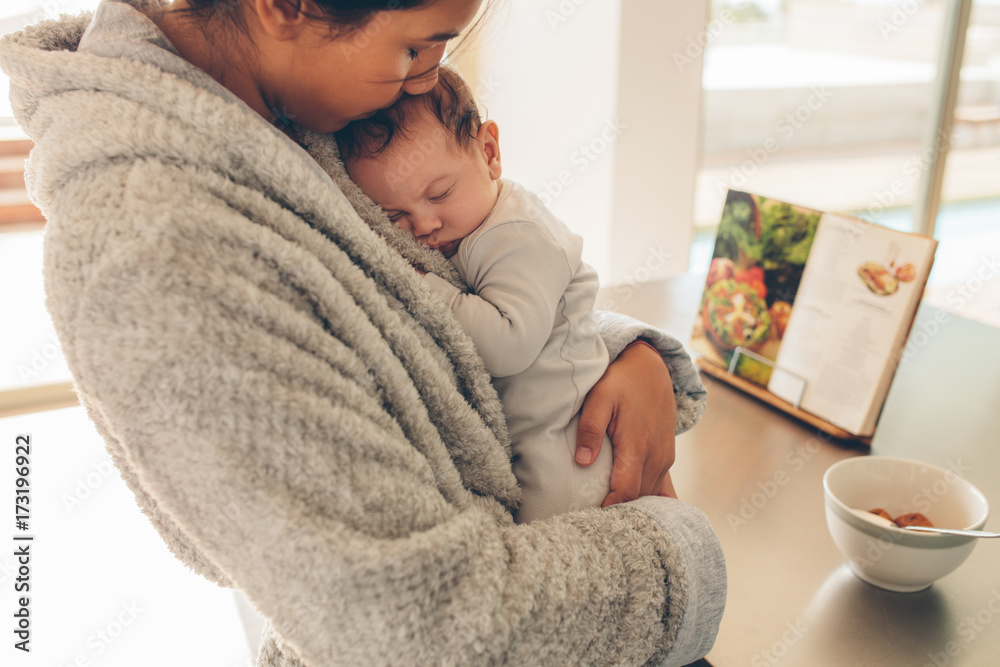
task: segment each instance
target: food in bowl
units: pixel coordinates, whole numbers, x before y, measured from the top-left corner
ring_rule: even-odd
[[[876,508],[868,510],[869,513],[874,514],[883,518],[889,521],[895,522],[892,516],[885,510],[881,508]]]
[[[889,591],[908,592],[923,590],[961,565],[976,545],[976,537],[920,533],[890,525],[884,526],[865,518],[865,510],[858,513],[854,508],[881,507],[892,517],[916,511],[932,517],[937,525],[982,531],[989,514],[989,503],[978,489],[955,472],[910,459],[874,456],[855,456],[833,464],[824,475],[823,482],[826,520],[833,542],[844,556],[852,572],[861,580]]]
[[[899,515],[894,518],[885,510],[881,508],[875,508],[867,511],[870,513],[881,517],[900,527],[910,526],[935,527],[931,520],[920,512],[910,512]]]
[[[893,519],[894,523],[901,527],[909,526],[932,527],[935,525],[923,514],[918,512],[912,512],[900,515]]]

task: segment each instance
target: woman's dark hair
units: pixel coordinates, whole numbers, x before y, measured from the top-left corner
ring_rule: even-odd
[[[257,56],[252,46],[248,46],[246,38],[251,34],[242,5],[253,0],[187,0],[187,8],[171,10],[192,19],[222,58],[252,60]],[[364,29],[378,12],[408,10],[432,4],[438,0],[308,0],[312,13],[303,12],[305,16],[319,25],[325,25],[328,29],[331,40]],[[460,39],[459,44],[473,32],[479,29],[494,8],[494,3],[490,0],[484,2],[485,11],[481,11],[470,30]],[[305,0],[278,0],[301,11]],[[276,112],[277,120],[282,123],[288,123]],[[413,79],[423,76],[429,71],[413,75]],[[458,47],[450,49],[452,55],[457,51]]]
[[[340,28],[355,29],[364,26],[376,12],[409,9],[434,2],[434,0],[309,0],[319,11],[320,15],[308,14],[309,18],[326,22]],[[189,9],[181,10],[195,15],[227,17],[232,13],[232,19],[241,20],[237,12],[232,12],[245,0],[188,0]],[[282,2],[300,9],[303,4],[302,0],[282,0]]]
[[[377,12],[410,9],[433,3],[436,0],[310,0],[310,4],[316,7],[319,13],[309,13],[305,15],[318,24],[325,24],[332,37],[364,28]],[[246,0],[188,0],[188,7],[172,11],[198,19],[201,31],[214,42],[221,42],[231,50],[239,47],[240,39],[249,35],[245,13],[239,9]],[[284,3],[301,10],[304,0],[279,0]],[[243,53],[244,58],[250,54]]]
[[[199,28],[212,42],[229,50],[230,56],[253,57],[249,52],[239,53],[240,36],[249,36],[249,31],[244,12],[240,10],[242,4],[249,0],[187,0],[188,8],[170,10],[199,20]],[[324,24],[329,28],[331,39],[364,28],[379,11],[394,11],[412,9],[432,4],[437,0],[309,0],[310,4],[316,7],[319,13],[305,13],[306,17],[320,24]],[[304,0],[279,0],[284,3],[301,10]],[[472,29],[476,30],[489,12],[481,12]],[[492,2],[486,0],[485,7],[492,8]]]

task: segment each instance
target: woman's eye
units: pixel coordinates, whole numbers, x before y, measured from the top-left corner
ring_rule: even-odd
[[[418,55],[419,55],[418,51],[412,48],[408,48],[408,54],[410,59],[413,60],[417,59]]]

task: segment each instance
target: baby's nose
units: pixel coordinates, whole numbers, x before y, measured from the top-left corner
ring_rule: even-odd
[[[431,234],[442,226],[440,219],[435,216],[422,216],[413,221],[413,232],[416,236],[421,237]]]

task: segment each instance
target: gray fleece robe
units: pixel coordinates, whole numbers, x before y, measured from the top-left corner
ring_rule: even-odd
[[[459,284],[448,261],[394,230],[382,213],[347,179],[332,138],[304,132],[302,148],[277,131],[200,70],[183,60],[143,12],[156,3],[106,1],[96,13],[34,25],[0,42],[0,65],[11,76],[11,99],[18,121],[36,143],[27,168],[28,189],[47,218],[44,265],[47,302],[82,401],[141,507],[177,558],[219,585],[241,588],[269,622],[258,665],[610,665],[685,664],[707,653],[714,640],[726,596],[725,567],[717,539],[703,514],[680,501],[658,498],[564,515],[527,526],[513,525],[510,512],[519,500],[500,404],[472,344],[448,310],[419,280],[412,263]],[[607,315],[601,325],[612,359],[638,335],[654,340],[672,370],[681,431],[695,423],[704,407],[704,389],[678,341],[625,318]]]

